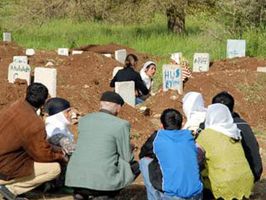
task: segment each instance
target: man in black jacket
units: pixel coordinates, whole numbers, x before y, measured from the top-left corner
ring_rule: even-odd
[[[234,106],[234,98],[227,92],[223,91],[214,96],[212,100],[212,103],[221,103],[227,106],[231,112],[234,122],[241,131],[242,140],[241,140],[245,155],[246,158],[252,171],[254,178],[254,182],[258,181],[259,180],[263,170],[262,165],[262,163],[259,151],[259,146],[251,128],[246,121],[241,118],[239,114],[234,112],[233,110]]]

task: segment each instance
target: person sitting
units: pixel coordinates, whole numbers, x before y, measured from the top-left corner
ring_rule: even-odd
[[[116,117],[120,110],[124,102],[121,96],[114,92],[107,91],[102,94],[100,101],[100,105],[101,107],[99,112],[91,113],[86,115],[79,120],[78,128],[79,136],[77,142],[76,149],[71,156],[67,168],[65,185],[73,187],[74,191],[74,199],[88,199],[89,197],[92,199],[114,199],[120,190],[132,183],[139,174],[139,169],[138,162],[134,161],[134,157],[132,151],[130,143],[130,125],[128,121]]]
[[[130,81],[134,81],[135,85],[136,99],[136,104],[142,103],[143,101],[140,97],[144,95],[150,94],[149,93],[149,91],[144,83],[141,78],[140,74],[133,69],[136,67],[136,66],[138,59],[136,55],[132,54],[128,54],[125,60],[125,65],[123,69],[119,70],[113,78],[110,83],[110,87],[115,87],[115,82]]]
[[[149,91],[150,94],[152,92],[153,78],[154,74],[155,76],[156,70],[156,64],[152,61],[147,61],[143,66],[141,70],[140,69],[140,74],[142,79],[146,86],[146,87]]]
[[[218,103],[208,106],[206,115],[205,128],[197,138],[197,142],[206,152],[205,156],[206,158],[204,163],[205,169],[201,172],[204,185],[206,189],[210,190],[216,199],[221,198],[225,200],[248,198],[250,196],[253,186],[253,177],[247,161],[240,141],[241,137],[240,131],[234,123],[229,110],[225,105]],[[204,199],[208,199],[208,197],[204,197]]]
[[[227,106],[229,109],[232,115],[234,122],[241,131],[242,141],[241,139],[242,146],[244,150],[246,158],[252,171],[254,178],[254,182],[259,181],[263,170],[261,156],[260,158],[259,146],[255,136],[251,128],[246,121],[242,119],[238,113],[234,112],[234,99],[232,95],[227,92],[223,91],[215,95],[212,100],[212,103],[221,103]]]
[[[46,129],[47,137],[48,140],[51,144],[62,148],[66,154],[71,155],[75,148],[74,136],[72,132],[70,131],[69,127],[71,123],[71,115],[72,111],[71,110],[70,103],[66,100],[62,98],[56,97],[55,98],[51,98],[46,102],[44,106],[44,110],[48,115],[45,120]]]
[[[46,137],[45,126],[41,118],[36,113],[37,110],[43,106],[48,96],[48,90],[42,83],[33,83],[27,87],[26,98],[18,100],[0,114],[0,194],[7,199],[19,199],[18,195],[25,193],[46,182],[56,178],[60,173],[60,166],[58,162],[66,162],[67,159],[61,150],[53,151],[50,144],[47,142]]]
[[[165,109],[160,118],[163,128],[153,133],[148,139],[142,147],[139,157],[140,159],[140,168],[144,181],[147,192],[147,196],[148,200],[173,199],[189,199],[197,200],[202,199],[202,192],[203,186],[200,177],[199,166],[197,160],[197,149],[191,131],[187,130],[180,130],[182,123],[182,115],[176,109]]]

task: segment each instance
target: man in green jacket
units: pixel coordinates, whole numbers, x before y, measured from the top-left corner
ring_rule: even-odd
[[[101,107],[99,112],[92,113],[88,114],[80,119],[78,127],[79,134],[76,149],[71,157],[67,168],[66,177],[66,185],[74,188],[74,199],[93,199],[97,200],[114,199],[118,192],[126,186],[132,183],[139,173],[138,163],[134,159],[130,143],[130,126],[129,122],[116,117],[124,102],[120,95],[114,92],[108,92],[104,92],[100,100]]]

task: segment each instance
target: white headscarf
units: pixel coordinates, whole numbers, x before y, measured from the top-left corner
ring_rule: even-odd
[[[238,140],[242,138],[241,137],[240,131],[237,127],[233,120],[232,116],[228,108],[224,105],[219,103],[216,103],[209,106],[208,105],[207,111],[205,124],[205,128],[208,128],[213,129],[225,135]]]
[[[148,66],[151,65],[151,64],[156,66],[156,64],[152,61],[148,61],[145,63],[144,64],[141,70],[140,69],[140,73],[141,77],[147,88],[147,89],[151,89],[152,83],[152,79],[145,73],[147,72],[145,72]]]
[[[45,120],[46,130],[47,134],[47,138],[49,138],[57,134],[63,134],[68,137],[72,142],[74,139],[74,137],[72,133],[69,129],[70,122],[67,119],[64,114],[64,111],[62,111],[58,113],[47,117]]]
[[[206,114],[206,109],[204,106],[204,102],[201,93],[195,92],[189,92],[183,97],[182,102],[183,100],[183,110],[185,115],[187,119],[187,121],[183,128],[195,131],[199,128],[200,123],[204,122]]]

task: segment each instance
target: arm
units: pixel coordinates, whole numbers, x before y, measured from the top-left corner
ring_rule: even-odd
[[[157,134],[157,131],[155,131],[147,140],[141,148],[140,154],[139,155],[139,159],[142,159],[140,158],[146,157],[155,158],[155,155],[153,151],[153,142]]]
[[[141,90],[139,91],[143,94],[141,95],[146,95],[150,92],[149,91],[141,78],[140,74],[137,74],[137,76],[135,82],[136,86],[135,84],[137,90]]]
[[[116,76],[117,78],[116,74],[111,81],[110,83],[110,87],[115,87],[115,83],[117,80]]]

